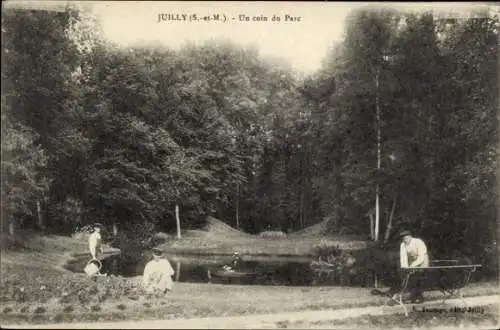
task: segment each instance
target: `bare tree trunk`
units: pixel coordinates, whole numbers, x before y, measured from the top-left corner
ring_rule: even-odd
[[[303,184],[302,179],[299,186],[300,191],[299,204],[299,217],[300,225],[301,229],[305,227],[304,220],[304,209],[303,205],[304,203],[303,186],[302,186]]]
[[[176,227],[177,225],[177,238],[180,239],[181,237],[180,219],[179,212],[179,206],[177,203],[175,206],[175,207]]]
[[[15,234],[15,223],[13,219],[11,217],[8,224],[8,232],[10,236],[14,236]]]
[[[379,279],[377,274],[375,272],[374,277],[374,288],[378,289],[379,287]]]
[[[394,198],[392,205],[390,214],[384,237],[384,243],[388,243],[387,242],[390,236],[390,233],[392,229],[394,212],[395,210],[396,202],[397,198]]]
[[[37,224],[40,229],[44,229],[45,228],[44,226],[42,213],[41,209],[41,205],[39,200],[38,199],[36,203],[37,211]]]
[[[239,221],[239,203],[240,189],[240,185],[241,184],[237,183],[237,190],[236,195],[237,193],[236,202],[236,229],[239,229],[240,226]]]
[[[118,228],[116,223],[113,223],[113,235],[116,236],[117,236],[118,232]]]
[[[370,236],[371,240],[374,240],[374,222],[373,215],[370,211],[369,215],[370,221]]]
[[[381,140],[380,107],[379,82],[379,77],[380,69],[378,69],[376,75],[375,84],[376,82],[376,104],[377,138],[377,174],[380,175],[381,161]],[[380,195],[378,179],[377,177],[376,191],[375,212],[376,212],[375,217],[375,238],[374,236],[375,241],[378,241],[379,234],[380,218],[380,200],[379,202]]]
[[[180,277],[181,265],[180,261],[176,262],[176,269],[175,278],[175,282],[178,282]]]

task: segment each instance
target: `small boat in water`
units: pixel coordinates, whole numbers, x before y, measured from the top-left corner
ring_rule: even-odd
[[[207,273],[209,282],[212,282],[212,278],[217,282],[221,281],[224,282],[230,282],[234,281],[239,282],[241,281],[246,282],[248,279],[253,280],[258,273],[255,269],[251,269],[243,267],[242,268],[243,262],[238,252],[233,253],[233,259],[229,264],[223,265],[218,268],[214,270],[208,269]]]
[[[229,271],[223,269],[219,269],[214,272],[211,272],[211,276],[223,277],[230,278],[238,278],[256,275],[258,273],[254,271],[237,271],[233,270]]]
[[[229,269],[222,267],[215,270],[208,269],[207,274],[209,282],[214,283],[238,283],[242,284],[243,283],[252,282],[258,274],[255,270],[235,269]]]

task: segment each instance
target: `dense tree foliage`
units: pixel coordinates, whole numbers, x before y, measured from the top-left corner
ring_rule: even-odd
[[[2,182],[3,218],[20,222],[35,215],[41,224],[58,231],[72,228],[77,223],[99,222],[133,228],[148,223],[174,230],[178,209],[182,228],[200,225],[207,215],[216,216],[229,224],[253,233],[268,229],[295,231],[327,218],[331,232],[371,235],[376,183],[380,188],[382,238],[387,238],[403,225],[426,237],[436,253],[447,253],[450,246],[465,246],[475,253],[494,241],[496,232],[498,106],[498,17],[441,19],[429,13],[411,14],[391,11],[357,10],[347,20],[344,39],[331,48],[321,70],[301,81],[288,66],[262,59],[256,49],[239,47],[224,41],[211,41],[201,45],[188,45],[176,51],[159,47],[120,48],[104,39],[93,16],[72,10],[57,13],[8,9],[2,17]],[[381,167],[377,169],[377,126],[381,134]]]
[[[344,43],[339,46],[325,65],[325,70],[337,76],[337,90],[333,97],[316,98],[317,119],[312,121],[319,138],[318,162],[323,165],[322,180],[330,180],[322,197],[327,214],[338,214],[340,218],[332,223],[334,227],[343,221],[345,226],[368,233],[370,219],[375,203],[375,182],[381,184],[382,230],[386,230],[390,218],[394,216],[392,229],[404,227],[411,229],[427,240],[435,256],[457,252],[457,246],[464,252],[478,256],[486,243],[496,248],[497,228],[496,203],[498,192],[495,177],[497,167],[498,119],[498,17],[486,17],[450,20],[441,20],[428,13],[414,15],[385,11],[357,11],[348,21]],[[381,126],[381,170],[377,171],[376,142],[376,124]],[[380,122],[376,117],[377,101],[381,111]],[[326,199],[328,188],[332,198]]]

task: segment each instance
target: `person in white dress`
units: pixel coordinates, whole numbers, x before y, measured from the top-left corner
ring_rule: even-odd
[[[167,259],[162,257],[162,251],[158,249],[153,249],[153,259],[146,264],[143,275],[143,282],[144,288],[147,293],[152,294],[160,295],[165,294],[173,289],[173,284],[172,275],[174,275],[174,271]]]
[[[96,225],[95,224],[93,233],[89,235],[89,248],[92,259],[97,259],[98,261],[100,256],[103,252],[102,241],[101,233],[101,229],[100,225]]]

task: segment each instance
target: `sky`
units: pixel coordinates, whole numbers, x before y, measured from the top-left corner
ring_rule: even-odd
[[[174,47],[178,47],[187,41],[200,42],[214,38],[228,39],[236,44],[256,46],[262,56],[285,59],[295,69],[305,72],[310,72],[319,68],[322,59],[334,42],[342,39],[344,20],[351,8],[345,4],[325,7],[320,3],[296,3],[292,5],[275,2],[263,3],[243,3],[225,2],[223,6],[219,3],[208,2],[164,4],[160,2],[147,5],[126,3],[119,5],[107,5],[98,11],[103,19],[102,24],[104,32],[112,40],[123,45],[147,41],[161,43]],[[163,21],[158,23],[158,14],[195,14],[199,16],[217,14],[226,15],[227,23],[217,22]],[[300,17],[300,21],[285,21],[285,15]],[[245,15],[251,21],[240,21],[240,15]],[[268,21],[254,21],[253,17],[257,18],[266,17]],[[273,14],[279,16],[281,21],[272,21]]]
[[[283,59],[298,71],[306,74],[311,73],[320,68],[323,59],[334,43],[342,40],[345,20],[350,11],[361,6],[381,6],[381,4],[374,4],[350,2],[255,2],[173,1],[156,2],[138,1],[85,1],[84,4],[100,17],[103,31],[108,39],[123,46],[138,44],[155,43],[177,48],[188,42],[201,43],[209,39],[226,39],[241,45],[252,45],[258,48],[262,56]],[[390,7],[405,10],[427,10],[444,11],[452,15],[458,15],[480,5],[463,3],[391,3]],[[226,22],[206,21],[192,21],[188,18],[194,14],[199,17],[217,14],[226,18]],[[159,20],[161,13],[165,19],[170,15],[174,18],[185,16],[187,20]],[[65,1],[43,1],[44,7],[54,3],[60,6]],[[42,1],[22,1],[40,6]],[[254,21],[254,18],[267,17],[267,21]],[[282,18],[279,22],[271,20],[274,15]],[[240,14],[248,17],[250,21],[240,20]],[[301,19],[285,20],[285,15]]]

